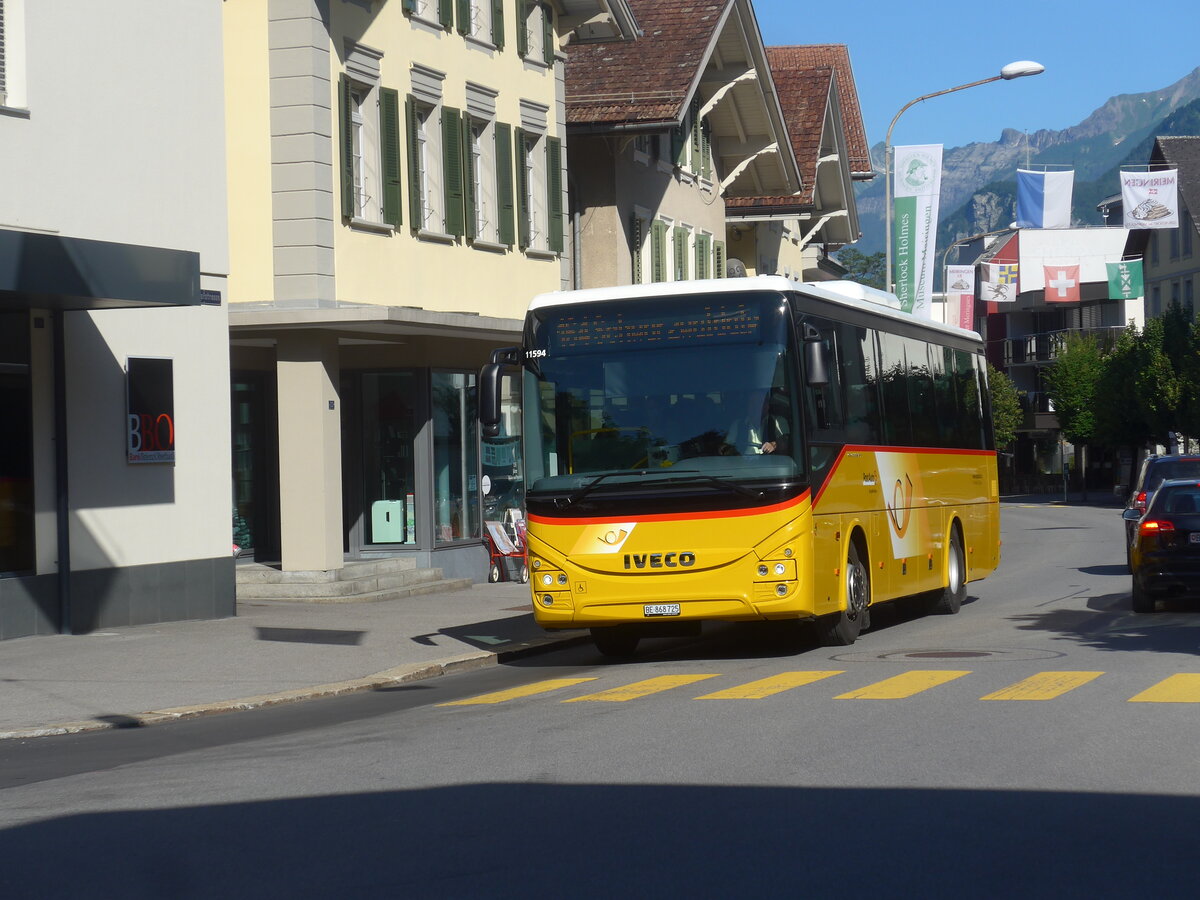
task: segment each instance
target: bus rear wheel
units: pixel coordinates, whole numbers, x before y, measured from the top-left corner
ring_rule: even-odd
[[[869,626],[870,578],[868,569],[861,559],[857,543],[851,541],[845,568],[845,609],[817,621],[822,644],[829,646],[847,646],[853,644],[861,632]]]
[[[602,655],[612,658],[629,658],[635,655],[640,639],[638,635],[619,627],[591,628],[591,636],[596,647]]]

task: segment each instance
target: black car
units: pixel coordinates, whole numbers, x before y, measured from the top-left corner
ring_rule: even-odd
[[[1123,514],[1125,523],[1127,562],[1130,562],[1131,547],[1136,534],[1138,520],[1142,517],[1154,492],[1165,479],[1194,479],[1200,482],[1200,455],[1151,455],[1144,460]]]
[[[1157,487],[1144,514],[1138,522],[1131,547],[1130,562],[1132,573],[1132,610],[1138,613],[1154,612],[1157,599],[1200,597],[1200,480],[1192,479],[1164,480]]]

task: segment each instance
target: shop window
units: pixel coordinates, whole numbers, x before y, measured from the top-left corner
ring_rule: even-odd
[[[432,376],[432,408],[434,451],[434,519],[435,537],[438,542],[480,539],[480,492],[477,474],[479,465],[476,420],[475,374],[436,372]]]
[[[365,373],[362,383],[363,435],[363,465],[366,532],[364,541],[368,544],[402,543],[416,544],[414,445],[418,428],[415,398],[419,396],[419,384],[416,372]]]
[[[0,432],[0,573],[31,571],[34,567],[32,416],[29,328],[28,314],[21,313],[0,313],[0,412],[6,425]]]

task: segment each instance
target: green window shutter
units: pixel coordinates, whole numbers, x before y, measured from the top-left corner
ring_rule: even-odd
[[[688,279],[688,272],[687,241],[688,233],[686,229],[676,226],[673,230],[674,260],[675,269],[674,274],[675,280],[683,281]]]
[[[560,138],[547,137],[546,145],[548,230],[548,248],[553,252],[562,253],[564,248],[564,229],[562,167],[562,151]]]
[[[541,3],[542,15],[543,59],[547,65],[553,65],[555,61],[553,12],[549,4]]]
[[[395,228],[402,224],[402,174],[400,124],[398,91],[392,89],[380,88],[380,123],[383,177],[383,220]]]
[[[445,227],[446,233],[461,237],[465,232],[463,150],[461,115],[458,109],[442,106],[442,136]]]
[[[701,157],[702,177],[707,180],[712,178],[712,158],[711,135],[711,126],[706,118],[702,123],[702,144]]]
[[[492,0],[492,42],[497,49],[502,49],[504,45],[504,0]]]
[[[422,200],[423,196],[423,173],[421,167],[418,136],[420,128],[420,120],[415,98],[409,94],[406,98],[406,111],[408,154],[409,200],[411,228],[416,231],[423,227],[424,215]]]
[[[438,0],[438,19],[443,28],[449,30],[453,28],[454,24],[454,0]]]
[[[674,127],[671,132],[672,148],[672,157],[676,166],[683,167],[685,162],[687,146],[682,127]]]
[[[718,278],[722,278],[726,277],[726,246],[724,241],[717,240],[713,244],[713,253],[714,277]]]
[[[700,114],[700,102],[698,97],[692,100],[690,108],[690,136],[692,155],[692,166],[699,168],[702,154],[702,144]]]
[[[516,46],[518,55],[523,58],[528,54],[528,36],[529,0],[516,0]]]
[[[472,121],[469,113],[462,112],[462,132],[465,232],[467,238],[473,240],[477,237],[477,203],[475,173],[475,138],[472,128]]]
[[[516,206],[518,246],[522,249],[528,248],[530,241],[529,216],[530,212],[529,205],[527,159],[527,149],[524,129],[514,128],[514,158],[516,178]]]
[[[631,231],[630,235],[632,264],[631,279],[631,284],[640,284],[642,277],[642,237],[643,221],[635,212],[631,219]]]
[[[709,278],[710,245],[711,239],[709,235],[698,235],[696,239],[695,254],[695,278],[701,280]]]
[[[355,213],[353,142],[353,134],[351,124],[351,109],[352,103],[349,79],[344,74],[339,77],[339,115],[341,150],[341,212],[344,217],[353,217]]]
[[[471,34],[471,0],[457,0],[457,29],[460,34]]]
[[[510,125],[497,122],[494,127],[495,138],[498,216],[497,229],[500,242],[510,247],[515,243],[514,212],[513,144]]]
[[[652,224],[651,236],[652,280],[656,282],[666,282],[666,226],[664,222],[656,220]]]

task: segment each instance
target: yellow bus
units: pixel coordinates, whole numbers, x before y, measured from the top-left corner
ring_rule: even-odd
[[[825,644],[849,645],[869,624],[872,605],[912,597],[932,611],[957,613],[969,583],[987,576],[999,563],[998,481],[982,342],[977,334],[903,314],[892,296],[847,283],[799,284],[775,275],[553,293],[534,298],[527,315],[522,347],[498,350],[480,376],[480,417],[485,433],[495,433],[501,417],[500,374],[508,367],[520,367],[530,584],[536,619],[545,629],[589,628],[599,651],[610,656],[632,656],[641,638],[696,633],[702,621],[813,620]]]

